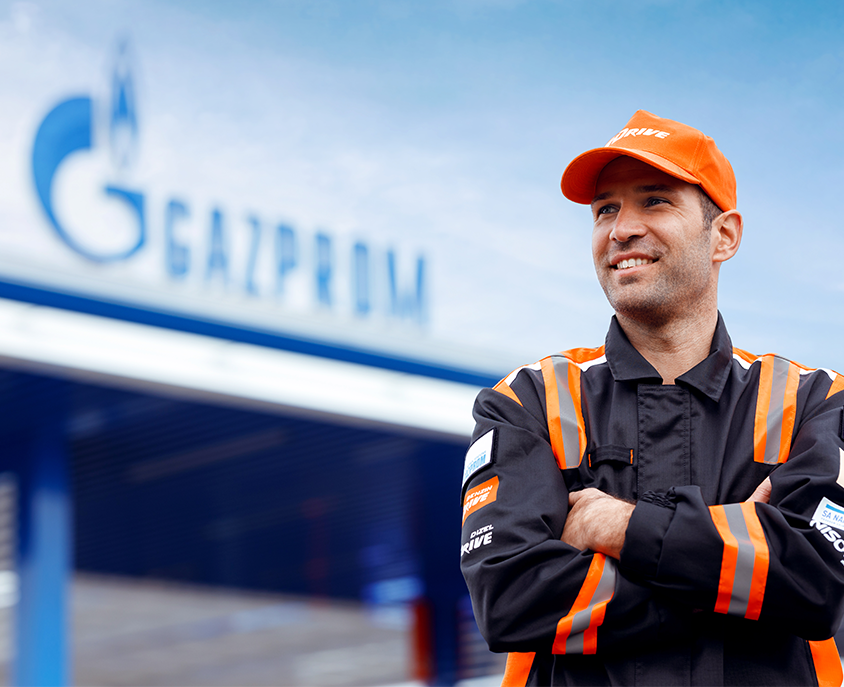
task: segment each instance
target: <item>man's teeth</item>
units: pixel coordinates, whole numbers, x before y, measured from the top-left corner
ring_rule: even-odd
[[[652,259],[646,259],[637,258],[633,259],[627,259],[623,260],[616,265],[616,269],[620,270],[625,269],[636,266],[653,263],[655,261]]]

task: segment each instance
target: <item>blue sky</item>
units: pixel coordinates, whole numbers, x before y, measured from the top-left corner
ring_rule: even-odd
[[[132,36],[151,120],[158,116],[157,137],[167,134],[194,152],[218,141],[210,168],[225,167],[233,173],[207,183],[239,197],[267,198],[301,220],[356,232],[360,227],[385,241],[416,241],[433,256],[432,337],[449,345],[502,349],[510,367],[562,348],[601,344],[610,314],[591,269],[589,210],[567,202],[559,192],[559,176],[570,158],[609,139],[639,107],[696,126],[714,137],[737,171],[739,206],[747,222],[741,253],[722,269],[721,306],[736,345],[760,354],[772,350],[809,365],[844,369],[840,302],[844,287],[836,256],[843,251],[835,191],[842,185],[843,6],[836,2],[595,2],[532,0],[393,1],[289,0],[281,2],[90,2],[5,3],[10,24],[29,16],[28,40],[58,45],[94,64],[121,31]],[[200,113],[199,125],[191,127],[181,112]]]
[[[814,364],[844,364],[829,333],[840,331],[838,303],[844,284],[836,264],[842,237],[831,203],[817,202],[817,194],[832,191],[842,183],[842,122],[844,5],[833,2],[538,2],[338,2],[258,4],[233,21],[243,40],[276,45],[279,53],[325,70],[324,88],[350,88],[378,109],[378,122],[357,135],[391,140],[434,139],[468,156],[458,173],[470,176],[472,163],[501,197],[488,204],[511,204],[514,217],[534,191],[550,206],[568,204],[554,195],[560,172],[571,157],[608,139],[638,107],[687,122],[713,135],[734,164],[739,182],[739,206],[746,214],[746,238],[739,256],[723,270],[722,306],[737,343],[762,352],[767,346]],[[588,214],[566,207],[550,208],[548,220],[589,231]],[[579,254],[559,258],[588,263],[583,241],[575,241]],[[580,341],[575,327],[564,332],[565,346]],[[551,226],[543,238],[552,251],[556,239]],[[539,292],[553,285],[535,284]],[[220,19],[229,11],[221,4]]]

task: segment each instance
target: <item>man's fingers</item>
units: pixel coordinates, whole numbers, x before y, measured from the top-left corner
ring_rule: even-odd
[[[747,502],[754,502],[769,503],[772,487],[770,478],[765,478],[765,480],[761,483],[747,500]]]
[[[570,507],[573,507],[577,502],[583,498],[584,491],[576,491],[574,492],[570,492],[568,501]]]
[[[595,498],[606,497],[609,495],[595,488],[587,488],[579,491],[570,492],[569,497],[569,506],[572,507],[581,500],[585,499],[590,500]]]
[[[577,549],[582,550],[588,548],[588,540],[587,531],[590,525],[590,519],[583,514],[589,510],[589,502],[605,494],[594,488],[589,488],[569,493],[569,509],[561,540]]]
[[[628,523],[635,505],[611,496],[595,488],[591,488],[570,494],[570,508],[561,538],[566,543],[580,550],[590,549],[615,558],[619,557],[624,541]]]

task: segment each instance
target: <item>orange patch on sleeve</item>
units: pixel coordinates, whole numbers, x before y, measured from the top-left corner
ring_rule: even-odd
[[[489,480],[468,491],[465,496],[463,507],[463,524],[470,514],[495,501],[497,497],[497,492],[499,484],[499,478],[496,476]]]

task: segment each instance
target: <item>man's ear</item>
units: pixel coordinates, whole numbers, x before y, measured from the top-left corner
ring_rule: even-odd
[[[741,214],[736,210],[731,210],[721,214],[713,220],[712,225],[713,254],[712,256],[713,262],[721,263],[731,258],[737,251],[741,242],[743,227],[743,220]]]

